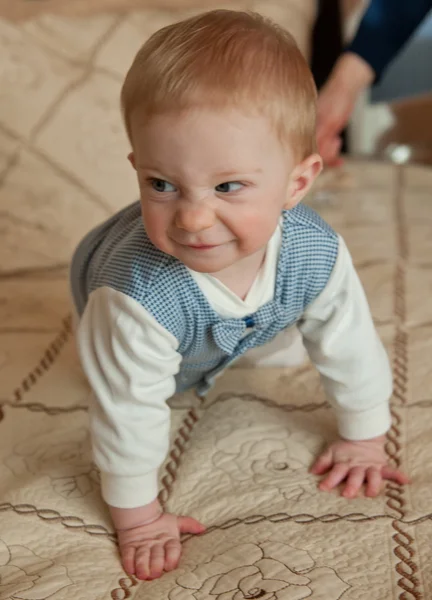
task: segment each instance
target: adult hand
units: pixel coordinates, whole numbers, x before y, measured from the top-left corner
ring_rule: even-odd
[[[317,138],[318,150],[327,166],[335,167],[341,165],[340,151],[342,143],[341,134],[350,118],[357,100],[363,90],[371,84],[374,78],[374,73],[371,67],[361,58],[355,54],[347,52],[339,58],[328,80],[319,93],[317,108]]]

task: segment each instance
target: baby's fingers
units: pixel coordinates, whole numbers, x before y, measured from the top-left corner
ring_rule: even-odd
[[[195,519],[191,517],[179,516],[177,518],[178,526],[180,533],[186,533],[199,534],[205,531],[206,527]]]
[[[333,452],[329,449],[322,454],[321,454],[311,468],[310,472],[316,475],[321,475],[325,473],[332,467],[333,463]]]
[[[349,472],[346,485],[342,493],[343,496],[347,498],[355,498],[358,494],[362,486],[365,479],[366,473],[365,469],[362,467],[352,467]]]
[[[384,466],[382,470],[382,475],[383,479],[390,480],[394,481],[402,485],[411,483],[411,479],[405,474],[401,471],[397,469],[388,466]]]
[[[147,546],[141,546],[136,549],[135,558],[135,574],[137,578],[141,580],[145,580],[149,578],[150,574],[150,548]]]
[[[163,573],[165,564],[165,549],[163,545],[158,543],[153,546],[150,551],[149,564],[149,579],[155,579],[161,577]]]
[[[382,484],[382,479],[383,479],[380,468],[375,467],[369,467],[366,472],[367,484],[366,483],[365,495],[369,497],[376,497],[380,493]]]
[[[144,546],[138,549],[135,556],[136,563],[135,572],[138,579],[147,580],[153,580],[161,577],[164,571],[170,571],[175,569],[178,565],[181,552],[181,544],[179,540],[173,539],[169,539],[165,544],[159,543],[154,544],[151,548]]]
[[[181,544],[179,540],[171,539],[165,545],[165,571],[171,571],[177,568],[180,559],[181,551]]]
[[[121,550],[121,555],[122,565],[126,573],[130,575],[135,575],[135,553],[136,551],[134,547],[127,547]]]
[[[332,469],[325,479],[319,484],[319,488],[324,491],[329,491],[340,484],[346,477],[349,471],[350,467],[347,463],[337,463]]]

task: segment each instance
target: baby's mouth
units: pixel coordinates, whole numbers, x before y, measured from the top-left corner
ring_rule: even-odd
[[[188,245],[189,248],[200,250],[204,250],[214,248],[218,246],[216,245],[197,244],[196,245],[195,244],[191,245]]]

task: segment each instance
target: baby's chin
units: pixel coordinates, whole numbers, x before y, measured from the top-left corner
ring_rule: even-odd
[[[193,271],[200,273],[204,273],[216,276],[230,267],[238,261],[225,259],[219,256],[211,257],[186,257],[178,258],[186,267]]]
[[[233,262],[221,261],[195,260],[184,260],[179,259],[189,269],[198,273],[202,273],[209,274],[215,276],[223,271],[229,267],[232,266]]]

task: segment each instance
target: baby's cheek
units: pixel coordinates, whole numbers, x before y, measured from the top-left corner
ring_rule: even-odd
[[[270,218],[268,214],[266,215],[261,212],[259,213],[246,214],[241,225],[241,233],[238,237],[242,239],[245,245],[253,247],[261,247],[267,243],[273,234],[276,228],[278,220]]]
[[[162,251],[169,254],[170,252],[170,247],[169,241],[164,224],[157,220],[153,219],[148,219],[144,218],[144,223],[147,234],[152,244]]]
[[[143,220],[145,228],[152,242],[156,244],[156,242],[160,243],[167,238],[167,232],[170,222],[169,215],[163,210],[160,209],[164,207],[156,207],[156,209],[149,207],[144,204],[142,207]]]

